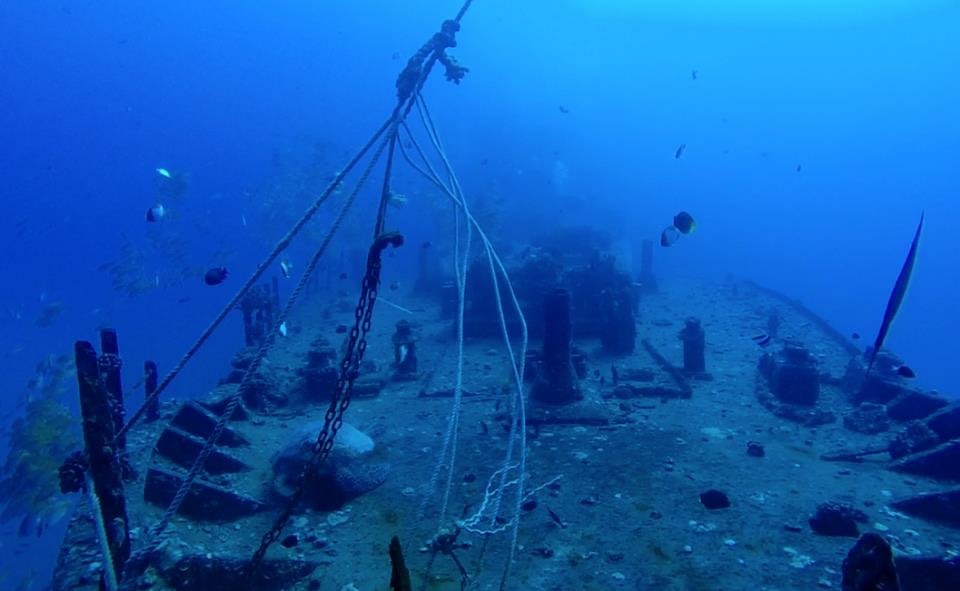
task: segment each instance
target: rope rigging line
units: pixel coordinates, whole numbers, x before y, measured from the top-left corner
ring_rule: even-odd
[[[447,460],[451,445],[459,425],[459,410],[461,402],[463,357],[463,326],[462,311],[465,301],[465,262],[461,264],[460,249],[460,220],[458,208],[454,204],[454,269],[458,292],[458,303],[456,328],[458,357],[456,365],[455,384],[453,391],[453,402],[450,417],[438,461],[431,476],[427,490],[422,499],[418,513],[418,520],[425,516],[428,504],[435,494],[443,472],[448,484],[452,481],[450,475],[453,467]],[[417,150],[430,172],[426,172],[413,162],[400,143],[401,152],[410,166],[425,176],[443,191],[452,194],[453,190],[442,184],[428,159],[419,146],[409,127],[404,123],[403,127],[411,143]],[[446,500],[441,504],[440,519],[441,528],[445,521]],[[467,247],[465,259],[470,251]]]
[[[116,435],[114,441],[118,441],[128,433],[146,413],[149,407],[165,390],[179,374],[230,313],[288,246],[293,239],[312,218],[324,203],[342,183],[344,179],[362,159],[393,122],[392,118],[386,121],[374,134],[370,139],[335,177],[321,194],[280,241],[278,241],[270,253],[260,262],[251,276],[217,315],[177,363],[164,377],[150,396],[146,397],[141,405]]]
[[[418,110],[432,144],[443,164],[451,183],[448,187],[441,179],[409,128],[404,123],[404,129],[422,161],[422,166],[415,163],[401,143],[401,152],[411,167],[421,173],[451,199],[467,220],[468,228],[474,227],[481,237],[489,266],[502,334],[511,362],[516,390],[510,400],[511,427],[504,464],[490,478],[480,510],[472,517],[462,520],[458,524],[475,533],[488,536],[511,528],[511,542],[500,584],[501,589],[505,588],[516,549],[521,506],[533,493],[525,493],[524,484],[526,477],[526,414],[522,380],[528,343],[528,336],[526,322],[505,266],[477,221],[470,211],[456,175],[447,157],[432,117],[422,96],[418,94],[416,98]],[[521,325],[521,340],[519,355],[515,355],[507,327],[500,289],[500,274]],[[432,479],[429,495],[434,495],[440,472],[447,471],[447,487],[452,483],[456,444],[445,440],[443,451]],[[497,519],[500,515],[503,496],[511,486],[517,489],[511,517],[505,524],[497,525]],[[453,406],[445,437],[455,436],[458,430],[460,409],[457,403],[457,388],[455,388]],[[455,260],[459,289],[465,284],[466,263],[469,253],[465,253],[464,268],[459,267],[460,257],[456,255]],[[478,526],[485,513],[489,514],[490,524],[488,530]],[[441,504],[441,526],[445,518],[447,491]],[[515,479],[507,480],[509,472],[515,469],[520,473]],[[462,334],[462,316],[458,316],[458,340]],[[513,462],[513,449],[519,447],[517,464]],[[494,488],[490,487],[497,478],[500,483]],[[465,294],[461,291],[461,307]],[[493,509],[487,513],[492,499]],[[450,461],[446,460],[449,448]],[[555,479],[533,491],[539,490]]]
[[[472,240],[472,227],[467,223],[462,262],[460,255],[459,216],[455,208],[455,244],[456,250],[454,258],[455,274],[458,291],[458,302],[456,327],[457,343],[457,357],[453,395],[453,402],[449,420],[443,443],[439,460],[431,477],[428,493],[424,496],[420,509],[421,517],[425,512],[426,504],[433,495],[442,476],[445,480],[439,519],[442,526],[446,520],[449,498],[452,487],[456,459],[463,391],[464,349],[464,321],[467,272]]]
[[[354,380],[359,376],[359,367],[366,349],[366,334],[369,330],[380,279],[380,254],[387,245],[400,246],[404,240],[399,234],[383,232],[386,211],[384,206],[390,199],[389,179],[392,174],[393,147],[396,142],[396,123],[379,148],[375,157],[365,173],[364,181],[387,146],[391,148],[388,156],[375,227],[381,230],[375,238],[368,257],[366,273],[363,280],[362,289],[355,315],[355,324],[351,332],[341,365],[337,386],[330,401],[323,426],[317,438],[312,454],[298,478],[294,493],[270,529],[264,535],[247,568],[247,574],[252,576],[262,561],[269,546],[278,539],[284,527],[302,500],[307,482],[317,466],[326,460],[333,446],[334,438],[342,423],[344,414],[349,405]],[[312,268],[318,264],[320,257],[316,256],[311,262]]]
[[[466,0],[464,4],[461,8],[454,20],[459,23],[462,19],[465,14],[472,4],[473,0]]]
[[[465,308],[466,282],[466,273],[472,241],[472,225],[468,223],[466,229],[466,236],[462,261],[460,255],[460,218],[455,204],[454,211],[455,236],[454,240],[455,250],[454,258],[455,276],[458,288],[457,331],[457,360],[453,393],[453,403],[438,462],[431,476],[427,491],[422,500],[419,511],[421,519],[425,514],[427,505],[435,493],[441,478],[445,481],[444,491],[442,497],[439,521],[442,527],[446,518],[456,459],[462,401],[464,356],[464,333],[463,320]],[[417,166],[405,151],[401,142],[401,153],[410,165],[449,195],[454,196],[454,202],[463,202],[463,196],[456,183],[449,187],[441,182],[429,159],[420,147],[408,125],[404,121],[403,128],[430,173]],[[435,145],[441,145],[438,137]]]
[[[404,242],[401,234],[384,232],[386,212],[391,196],[390,183],[399,127],[410,113],[429,74],[437,61],[446,67],[446,79],[458,84],[467,71],[444,51],[456,45],[455,35],[459,30],[459,22],[473,1],[467,0],[454,20],[444,22],[438,32],[411,59],[397,80],[398,102],[391,115],[321,193],[293,226],[275,245],[233,297],[228,302],[115,436],[114,443],[122,440],[185,367],[229,314],[277,259],[310,220],[378,141],[386,135],[310,262],[277,319],[275,329],[268,333],[223,412],[163,516],[147,533],[145,547],[132,555],[124,567],[123,585],[132,585],[140,567],[148,564],[150,557],[169,535],[167,527],[186,496],[230,418],[235,412],[250,381],[269,351],[280,329],[334,236],[385,149],[389,147],[388,156],[375,227],[374,240],[368,255],[367,266],[355,315],[355,324],[348,339],[346,352],[341,362],[337,388],[326,413],[324,425],[317,438],[313,455],[304,470],[293,498],[263,538],[246,571],[253,574],[269,547],[277,538],[302,497],[306,479],[329,454],[350,402],[350,396],[367,344],[366,339],[379,286],[382,251],[388,246],[398,247]],[[461,270],[461,324],[463,292],[466,277],[467,250]],[[455,186],[459,191],[448,162],[444,159]],[[463,208],[464,199],[452,199]],[[485,246],[490,246],[484,235]]]
[[[321,194],[287,233],[276,244],[269,254],[260,262],[251,276],[217,315],[170,371],[162,379],[153,393],[145,399],[139,408],[116,434],[114,443],[122,439],[146,413],[151,404],[164,392],[229,314],[289,245],[296,236],[384,133],[391,128],[391,137],[396,138],[396,125],[404,120],[412,107],[411,94],[420,92],[436,61],[441,61],[447,69],[447,79],[458,84],[467,71],[445,53],[445,49],[456,47],[455,33],[459,31],[459,24],[474,0],[466,0],[453,20],[444,22],[440,30],[408,62],[407,66],[397,78],[398,102],[390,116],[335,177]]]
[[[380,279],[381,253],[389,245],[395,247],[402,245],[404,239],[397,233],[387,233],[378,238],[370,248],[367,263],[367,271],[362,284],[362,289],[355,315],[355,323],[347,343],[347,348],[341,363],[337,386],[332,396],[325,417],[325,421],[313,449],[311,456],[298,478],[294,493],[270,529],[263,537],[246,570],[248,582],[253,584],[253,577],[267,550],[280,536],[284,527],[302,500],[308,480],[318,465],[327,459],[333,446],[335,436],[343,422],[343,417],[350,403],[354,380],[359,376],[359,367],[367,346],[366,337],[371,325],[371,319]]]
[[[374,155],[358,181],[356,186],[345,201],[319,247],[306,266],[300,279],[288,298],[282,310],[275,320],[273,330],[267,332],[254,358],[246,369],[239,385],[229,399],[214,428],[159,522],[153,526],[148,533],[146,546],[132,556],[128,563],[132,569],[139,569],[141,565],[146,563],[166,537],[165,533],[170,521],[177,512],[227,424],[239,405],[243,395],[275,341],[281,325],[285,322],[327,249],[334,236],[351,209],[359,193],[382,154],[386,141],[384,141]]]
[[[374,243],[370,250],[362,291],[355,315],[355,325],[351,333],[341,364],[340,377],[312,453],[299,478],[293,495],[270,529],[264,535],[247,568],[247,574],[250,581],[268,549],[278,538],[293,512],[302,500],[307,480],[319,464],[326,460],[332,448],[334,438],[343,420],[343,415],[349,405],[353,382],[359,373],[359,366],[367,346],[366,340],[380,279],[380,255],[388,243],[398,247],[403,241],[402,235],[385,233],[386,212],[391,198],[390,184],[399,128],[410,111],[435,62],[440,60],[447,69],[447,79],[458,83],[467,70],[458,66],[454,60],[445,54],[445,49],[457,46],[454,36],[460,25],[454,21],[445,21],[440,30],[409,61],[397,80],[398,102],[388,123],[389,131],[383,145],[389,147],[386,166],[374,232]],[[459,16],[469,7],[471,0],[467,1]]]
[[[103,571],[103,585],[106,591],[118,591],[118,583],[112,555],[109,545],[109,538],[103,516],[101,506],[92,477],[87,471],[85,479],[87,498],[91,506],[91,511],[94,522],[98,546],[100,551]]]
[[[397,126],[394,125],[388,138],[389,147],[386,166],[376,220],[373,237],[375,239],[383,233],[386,221],[386,211],[392,196],[392,192],[390,188],[390,183],[397,139]]]

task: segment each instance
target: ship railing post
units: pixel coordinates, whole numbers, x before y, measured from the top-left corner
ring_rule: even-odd
[[[144,387],[145,399],[149,399],[152,394],[156,391],[158,383],[158,371],[156,363],[148,360],[144,364]],[[146,415],[146,420],[151,422],[160,419],[159,408],[159,398],[155,398],[149,405]]]
[[[119,442],[115,442],[115,413],[105,381],[101,377],[101,363],[92,344],[84,340],[75,343],[75,355],[84,441],[90,479],[93,484],[93,493],[97,496],[101,520],[105,527],[111,565],[117,577],[121,576],[124,564],[130,554],[130,543],[119,446]]]

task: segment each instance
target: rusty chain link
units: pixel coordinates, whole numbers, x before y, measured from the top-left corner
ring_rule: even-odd
[[[347,347],[340,365],[340,371],[336,387],[325,415],[324,424],[314,445],[312,454],[298,478],[294,493],[270,529],[265,533],[246,570],[246,580],[252,584],[254,575],[270,546],[278,539],[293,513],[303,499],[307,483],[317,467],[329,457],[336,435],[343,423],[344,414],[350,405],[353,385],[359,374],[359,368],[367,347],[367,335],[370,329],[372,316],[380,281],[382,251],[388,246],[398,247],[403,244],[403,237],[398,233],[384,233],[375,240],[369,251],[366,270],[361,287],[361,292],[355,312],[355,321],[347,342]]]

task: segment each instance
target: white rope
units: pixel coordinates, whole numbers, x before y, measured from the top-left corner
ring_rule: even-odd
[[[388,300],[378,294],[377,301],[385,304],[407,314],[413,315],[413,311]]]
[[[470,211],[456,175],[446,155],[422,96],[418,95],[416,104],[431,141],[443,163],[452,186],[447,186],[440,178],[414,139],[412,143],[423,160],[426,170],[413,165],[454,202],[466,218],[468,231],[472,227],[480,235],[488,262],[502,334],[510,359],[516,390],[510,401],[511,425],[506,454],[502,467],[491,476],[483,505],[484,510],[492,500],[494,510],[488,513],[492,522],[496,521],[505,490],[516,486],[516,500],[513,513],[506,526],[512,529],[508,559],[501,586],[506,577],[515,554],[521,506],[527,497],[524,493],[526,461],[526,412],[523,391],[523,378],[528,340],[527,324],[505,266],[479,223]],[[447,436],[454,438],[449,443],[451,452],[450,462],[446,461],[447,440],[437,469],[447,471],[447,492],[444,499],[442,517],[446,509],[446,497],[452,482],[460,409],[458,397],[461,392],[463,313],[468,253],[464,253],[463,266],[456,269],[460,296],[460,306],[458,312],[458,385],[454,391],[454,403],[448,425]],[[521,324],[521,340],[519,355],[515,354],[509,334],[500,291],[500,281],[498,275],[502,275],[508,295]],[[507,475],[513,469],[518,470],[520,477],[507,481]],[[514,446],[519,446],[519,461],[513,464]],[[489,488],[498,476],[500,481],[491,493]],[[459,263],[461,259],[457,255],[454,262]],[[413,164],[405,151],[404,156]]]
[[[460,420],[462,408],[464,356],[464,321],[467,278],[467,268],[472,238],[472,227],[467,223],[466,228],[462,262],[458,277],[457,344],[457,363],[453,402],[444,448],[449,448],[449,459],[446,471],[446,482],[441,504],[440,520],[445,522],[452,485],[458,447]]]
[[[109,541],[105,525],[99,500],[95,491],[93,479],[88,469],[85,474],[86,486],[88,494],[88,498],[92,506],[92,511],[103,563],[103,578],[105,585],[107,591],[118,591],[118,584],[111,552],[109,546]]]
[[[446,520],[456,460],[462,404],[464,356],[464,322],[467,270],[472,242],[472,226],[467,222],[462,258],[460,243],[460,218],[457,206],[464,201],[458,184],[452,183],[450,187],[441,182],[436,172],[416,142],[413,142],[427,166],[428,172],[416,167],[420,172],[428,177],[453,199],[455,206],[455,243],[454,265],[458,291],[457,328],[457,358],[452,407],[439,459],[431,478],[430,486],[420,508],[421,518],[425,511],[426,504],[436,491],[441,478],[445,478],[439,519],[442,527]],[[428,130],[432,143],[442,153],[440,141]],[[405,130],[411,135],[409,128]]]
[[[474,514],[457,522],[459,526],[472,533],[487,536],[500,533],[514,526],[518,519],[518,515],[514,515],[509,521],[504,520],[498,524],[496,520],[497,510],[490,508],[500,486],[494,487],[493,483],[497,480],[503,480],[512,471],[516,470],[518,465],[514,464],[502,467],[493,473],[488,480],[483,499],[480,506]],[[523,502],[530,500],[541,490],[562,479],[562,474],[523,494]],[[522,477],[518,476],[506,482],[506,487],[517,486],[520,482]],[[490,521],[491,525],[488,529],[483,529],[480,524],[488,517],[493,517]]]

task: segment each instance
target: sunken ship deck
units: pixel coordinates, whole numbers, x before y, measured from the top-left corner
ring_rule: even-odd
[[[798,303],[747,282],[665,286],[639,294],[634,351],[611,355],[597,335],[574,330],[579,399],[569,405],[528,404],[528,489],[549,483],[524,504],[509,589],[785,590],[840,587],[843,561],[859,533],[878,532],[893,546],[903,589],[935,589],[926,577],[951,560],[960,544],[955,460],[960,412],[955,402],[917,389],[885,367],[865,383],[858,348]],[[345,421],[375,441],[374,458],[386,477],[341,507],[302,507],[267,554],[255,589],[388,589],[391,569],[387,546],[395,534],[402,542],[415,589],[497,589],[510,540],[461,533],[456,554],[470,578],[466,583],[452,558],[427,547],[440,525],[437,498],[426,497],[447,427],[455,379],[456,343],[453,325],[436,297],[398,299],[407,309],[377,306],[366,361]],[[346,297],[335,303],[308,302],[289,322],[290,332],[272,348],[256,386],[272,403],[266,411],[247,410],[235,416],[138,585],[142,589],[231,589],[281,506],[271,460],[303,426],[322,422],[327,405],[311,383],[311,368],[336,359],[343,336],[336,327],[353,323],[353,304]],[[506,354],[496,333],[476,326],[465,342],[464,390],[459,446],[449,503],[449,524],[475,510],[507,444],[509,425],[502,392],[510,383]],[[222,404],[238,386],[228,375],[225,383],[191,401],[165,400],[159,420],[141,425],[129,436],[128,451],[138,477],[125,487],[133,547],[160,516]],[[54,591],[98,588],[100,562],[89,510],[81,508],[70,525],[54,579]],[[419,365],[411,375],[395,375],[395,326],[403,320],[412,325]],[[699,320],[704,340],[704,369],[684,372],[684,331],[690,316]],[[822,459],[840,450],[883,450],[847,462]],[[937,438],[920,443],[903,435],[930,426]],[[752,337],[765,332],[773,337],[768,347],[759,347]],[[532,365],[542,337],[531,336]]]

